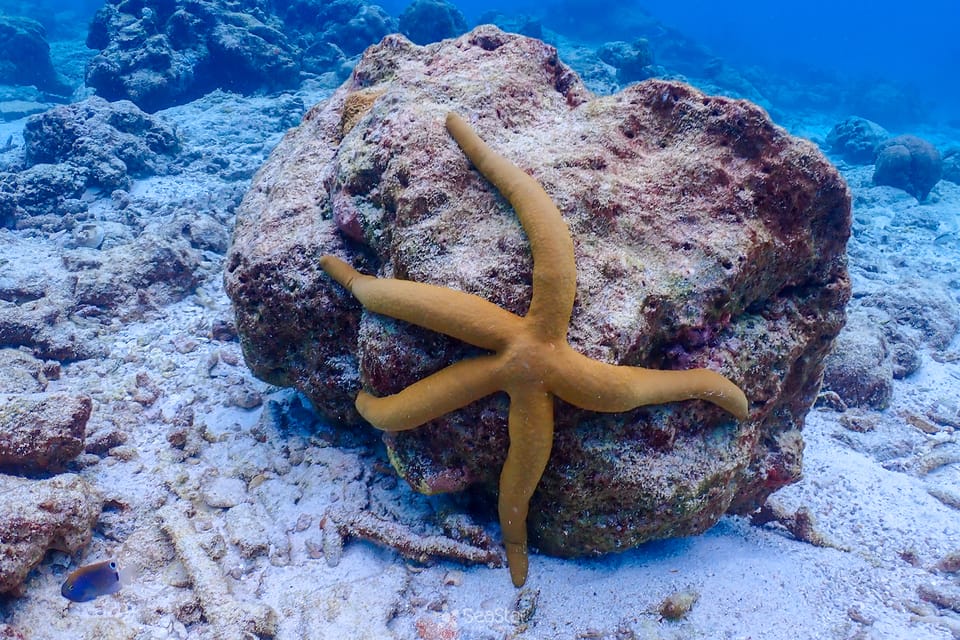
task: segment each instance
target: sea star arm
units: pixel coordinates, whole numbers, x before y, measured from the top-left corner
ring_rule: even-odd
[[[639,406],[692,399],[702,399],[718,405],[741,420],[748,416],[748,402],[742,390],[731,381],[720,374],[708,369],[672,370],[656,370],[637,367],[613,365],[590,359],[571,348],[559,351],[547,380],[550,390],[566,402],[588,410],[600,412],[623,412]]]
[[[521,388],[510,391],[510,408],[508,420],[509,443],[508,454],[501,471],[499,487],[499,513],[501,526],[511,578],[516,587],[522,586],[526,579],[528,568],[527,537],[527,518],[530,499],[546,467],[552,446],[554,421],[553,412],[553,395],[542,389]]]
[[[356,406],[360,414],[369,422],[379,429],[392,432],[412,429],[501,389],[496,375],[500,368],[500,357],[489,355],[459,361],[425,378],[390,396],[376,397],[364,391],[359,392],[356,401]]]
[[[359,273],[351,265],[333,255],[324,255],[319,262],[321,268],[353,294],[370,311],[408,322],[458,339],[481,348],[496,351],[502,349],[510,338],[520,330],[521,318],[476,295],[419,282],[375,277]]]
[[[565,339],[573,306],[576,288],[576,269],[573,244],[569,231],[556,206],[537,181],[487,145],[460,116],[450,111],[446,118],[446,128],[469,159],[512,205],[529,240],[533,259],[533,293],[527,317],[535,321],[539,333],[549,338]]]

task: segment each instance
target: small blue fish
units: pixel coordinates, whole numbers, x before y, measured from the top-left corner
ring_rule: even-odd
[[[121,573],[116,561],[105,561],[84,566],[77,569],[68,576],[61,588],[61,594],[66,598],[75,602],[84,602],[92,600],[102,595],[112,594],[118,592],[123,584]]]

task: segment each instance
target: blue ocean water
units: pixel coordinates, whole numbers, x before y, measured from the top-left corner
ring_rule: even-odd
[[[803,2],[770,2],[763,0],[731,0],[726,2],[658,0],[629,1],[607,0],[555,0],[551,2],[502,0],[462,1],[456,3],[472,24],[486,12],[525,13],[539,18],[553,30],[587,35],[591,40],[630,40],[637,20],[646,15],[700,42],[729,63],[742,66],[757,66],[772,74],[813,81],[824,76],[844,81],[893,83],[910,91],[931,117],[960,122],[960,3],[953,0],[918,0],[913,2],[852,0],[810,0]],[[381,5],[398,14],[407,4],[406,0],[385,0]]]
[[[830,105],[830,85],[844,86],[864,96],[863,103],[885,101],[885,105],[850,106],[848,115],[868,116],[887,126],[897,127],[922,121],[960,123],[960,37],[960,3],[953,0],[918,0],[914,2],[810,0],[806,2],[773,3],[760,0],[738,0],[725,2],[653,0],[632,1],[604,0],[462,0],[453,3],[462,11],[470,27],[499,13],[508,17],[527,16],[543,24],[545,39],[566,38],[576,44],[596,45],[613,40],[631,41],[662,28],[671,29],[744,73],[765,76],[772,83],[792,83],[799,94],[806,85],[817,98],[810,106]],[[81,33],[103,0],[37,0],[28,3],[0,0],[0,14],[26,14],[43,22],[52,41],[64,37],[69,30]],[[377,3],[395,18],[410,4],[409,0],[381,0]],[[141,3],[144,7],[176,5],[172,2]],[[261,4],[275,8],[298,3],[266,2]],[[803,107],[802,100],[774,106]],[[323,7],[324,3],[299,3],[305,6]]]
[[[954,0],[918,0],[913,2],[852,0],[808,0],[804,2],[765,2],[761,0],[741,0],[734,2],[673,2],[666,0],[648,0],[641,5],[664,22],[699,40],[736,64],[762,64],[772,71],[820,73],[867,80],[895,82],[909,88],[939,116],[960,120],[960,37],[960,4]]]

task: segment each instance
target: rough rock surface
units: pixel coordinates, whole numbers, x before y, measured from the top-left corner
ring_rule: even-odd
[[[960,307],[949,290],[933,282],[912,280],[857,298],[857,306],[877,312],[875,323],[883,328],[887,339],[895,343],[927,344],[936,349],[945,350],[960,328]]]
[[[5,373],[0,378],[0,393],[6,394],[39,392],[45,390],[50,379],[59,379],[61,369],[59,363],[52,361],[45,362],[30,355],[18,349],[0,348],[0,369]]]
[[[145,113],[130,101],[122,100],[111,103],[99,97],[92,97],[83,101],[55,108],[45,113],[30,118],[24,126],[25,158],[28,165],[69,161],[92,171],[87,181],[90,185],[105,188],[121,188],[129,185],[129,175],[141,176],[161,172],[164,166],[181,147],[174,128],[161,119]]]
[[[244,93],[293,87],[299,83],[301,70],[315,73],[336,70],[345,55],[354,55],[396,28],[396,22],[380,8],[355,0],[274,2],[266,0],[148,0],[141,2],[110,0],[96,14],[86,41],[89,47],[100,51],[87,66],[86,81],[100,95],[111,100],[127,98],[149,112],[191,100],[217,88]]]
[[[96,322],[91,323],[90,318],[132,320],[153,313],[159,305],[180,299],[194,290],[199,282],[212,274],[214,267],[207,260],[211,254],[205,247],[217,244],[217,235],[193,224],[150,220],[137,230],[101,221],[72,225],[72,233],[62,235],[62,245],[53,252],[40,241],[21,251],[14,259],[32,263],[32,269],[12,269],[0,276],[0,347],[27,351],[36,358],[61,362],[74,361],[104,354],[103,344],[96,339]],[[51,377],[59,375],[56,362],[41,363],[10,359],[0,356],[0,363],[11,365],[0,388],[7,392],[42,390]],[[132,226],[138,222],[141,209],[130,203],[123,211]],[[170,213],[153,210],[157,217],[173,218],[180,213],[186,213],[193,204],[186,203]],[[71,227],[68,215],[55,228]],[[17,232],[5,230],[0,233],[12,234]]]
[[[87,40],[88,47],[101,51],[89,62],[85,82],[108,100],[130,99],[148,112],[194,98],[218,87],[243,92],[259,89],[274,89],[291,85],[300,75],[295,51],[278,22],[265,15],[260,1],[235,3],[219,0],[192,2],[183,0],[140,2],[110,0],[97,13],[91,25]]]
[[[80,199],[87,188],[109,190],[129,188],[131,178],[167,172],[179,149],[179,139],[174,129],[159,118],[146,114],[129,101],[108,102],[97,96],[79,102],[58,107],[29,118],[24,128],[25,164],[22,171],[0,172],[0,225],[9,226],[27,218],[53,218],[53,225],[67,213],[75,213],[83,209]],[[45,222],[35,220],[21,223],[32,225]]]
[[[106,311],[122,311],[125,306],[132,306],[131,312],[138,312],[136,301],[150,299],[153,304],[161,303],[180,298],[194,288],[199,281],[200,254],[183,239],[164,237],[151,237],[145,234],[130,244],[101,251],[79,250],[66,258],[67,266],[76,274],[75,299],[77,306],[88,315],[99,315]],[[121,317],[128,314],[120,312]]]
[[[80,550],[90,542],[93,527],[100,514],[103,501],[98,492],[86,481],[74,474],[62,474],[46,480],[28,480],[0,474],[0,593],[15,593],[32,568],[40,562],[48,551],[53,549],[72,554]]]
[[[888,407],[893,391],[893,369],[890,349],[879,326],[875,325],[873,316],[862,312],[850,314],[846,326],[837,339],[835,349],[827,358],[824,376],[824,388],[836,393],[846,406],[868,408],[880,410]]]
[[[912,135],[903,135],[886,140],[878,146],[873,181],[876,185],[885,185],[900,188],[914,196],[919,201],[923,201],[942,176],[942,159],[936,147],[928,141]]]
[[[91,357],[98,351],[90,339],[89,332],[67,321],[74,306],[63,282],[39,285],[36,297],[21,299],[0,299],[0,348],[28,349],[35,358],[64,362]]]
[[[32,473],[40,471],[57,471],[83,451],[86,425],[92,411],[92,400],[88,397],[57,393],[53,394],[32,394],[0,396],[0,466],[19,473]]]
[[[864,118],[856,117],[850,117],[832,127],[827,136],[826,141],[831,151],[838,154],[846,161],[852,164],[870,164],[874,162],[877,154],[877,149],[881,142],[890,137],[889,133],[880,125]]]
[[[960,329],[960,306],[952,298],[948,290],[932,282],[911,282],[885,287],[879,291],[861,295],[850,304],[848,321],[837,340],[835,350],[828,356],[824,378],[824,388],[836,393],[847,406],[876,409],[886,408],[891,400],[894,379],[902,379],[916,372],[922,365],[921,349],[925,345],[934,350],[945,350]]]
[[[557,403],[555,444],[548,467],[531,504],[530,530],[533,543],[549,553],[579,554],[625,548],[649,539],[704,531],[725,511],[750,512],[772,491],[799,478],[802,452],[801,426],[820,386],[824,358],[842,325],[849,291],[844,251],[850,228],[850,200],[844,182],[816,148],[773,125],[761,109],[744,101],[710,97],[679,83],[646,81],[610,97],[595,98],[545,43],[482,26],[460,38],[421,48],[396,35],[367,50],[351,78],[326,102],[315,106],[270,156],[241,205],[225,275],[248,365],[265,380],[302,389],[323,413],[352,424],[360,421],[351,403],[361,382],[378,395],[393,393],[476,350],[447,337],[362,311],[353,297],[322,274],[316,260],[325,253],[339,254],[363,271],[463,289],[522,315],[530,297],[530,247],[514,213],[471,166],[443,128],[445,112],[456,109],[496,149],[533,175],[556,202],[573,234],[578,270],[577,298],[569,333],[572,345],[585,354],[608,362],[672,369],[708,366],[734,379],[751,400],[751,418],[739,424],[706,403],[654,406],[619,414],[594,414]],[[391,458],[403,478],[425,493],[495,486],[506,449],[506,399],[496,394],[416,429],[386,438]]]
[[[45,29],[41,24],[30,18],[0,15],[0,84],[23,85],[33,85],[41,90],[64,95],[71,91],[58,77],[52,65]]]

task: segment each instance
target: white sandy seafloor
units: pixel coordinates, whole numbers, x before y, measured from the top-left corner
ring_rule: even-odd
[[[777,492],[771,501],[787,512],[808,508],[827,547],[800,541],[778,525],[754,526],[743,518],[727,517],[703,536],[655,543],[599,559],[572,561],[532,554],[527,587],[516,591],[505,568],[467,567],[445,562],[423,568],[368,542],[347,542],[335,567],[328,562],[319,521],[331,503],[363,508],[427,534],[439,533],[437,513],[458,508],[456,500],[418,496],[392,474],[375,434],[345,435],[318,421],[293,391],[274,389],[251,377],[236,343],[213,339],[210,325],[232,316],[221,282],[222,256],[209,255],[198,292],[132,321],[77,321],[106,355],[66,365],[47,390],[89,394],[95,402],[88,433],[110,428],[127,433],[127,441],[102,459],[84,455],[79,473],[102,491],[108,502],[90,547],[78,559],[52,552],[27,581],[24,597],[0,602],[1,620],[29,638],[238,638],[200,605],[207,591],[226,586],[228,599],[251,613],[258,602],[271,606],[278,616],[277,638],[424,639],[579,638],[634,639],[946,639],[960,637],[960,615],[922,600],[918,586],[958,591],[960,579],[933,568],[941,558],[960,549],[960,511],[931,494],[960,496],[960,448],[952,426],[935,423],[931,434],[914,427],[904,416],[959,415],[960,340],[941,352],[924,351],[921,370],[896,384],[890,409],[865,415],[877,428],[862,434],[842,426],[839,412],[817,408],[808,415],[803,481]],[[855,233],[850,246],[854,294],[904,282],[939,283],[956,295],[960,257],[960,186],[941,181],[926,205],[895,189],[870,185],[870,168],[843,168],[854,195]],[[177,124],[188,149],[240,163],[259,163],[280,137],[259,116],[276,99],[218,94],[160,114]],[[135,182],[130,199],[162,216],[212,210],[228,216],[248,180],[227,183],[200,170]],[[65,278],[59,257],[68,238],[0,229],[0,264],[22,277]],[[196,539],[216,561],[214,574],[192,585],[159,523],[164,504],[194,504]],[[137,570],[132,582],[117,594],[70,605],[59,593],[60,582],[75,566],[108,558]],[[688,615],[676,621],[662,619],[657,609],[664,597],[686,590],[698,596]],[[107,197],[93,206],[108,233],[123,221]],[[831,122],[808,122],[796,128],[822,137]],[[307,108],[324,94],[294,94]],[[22,121],[3,127],[0,139],[22,128]],[[474,518],[497,537],[497,522]],[[167,440],[178,434],[187,440],[181,450]]]

